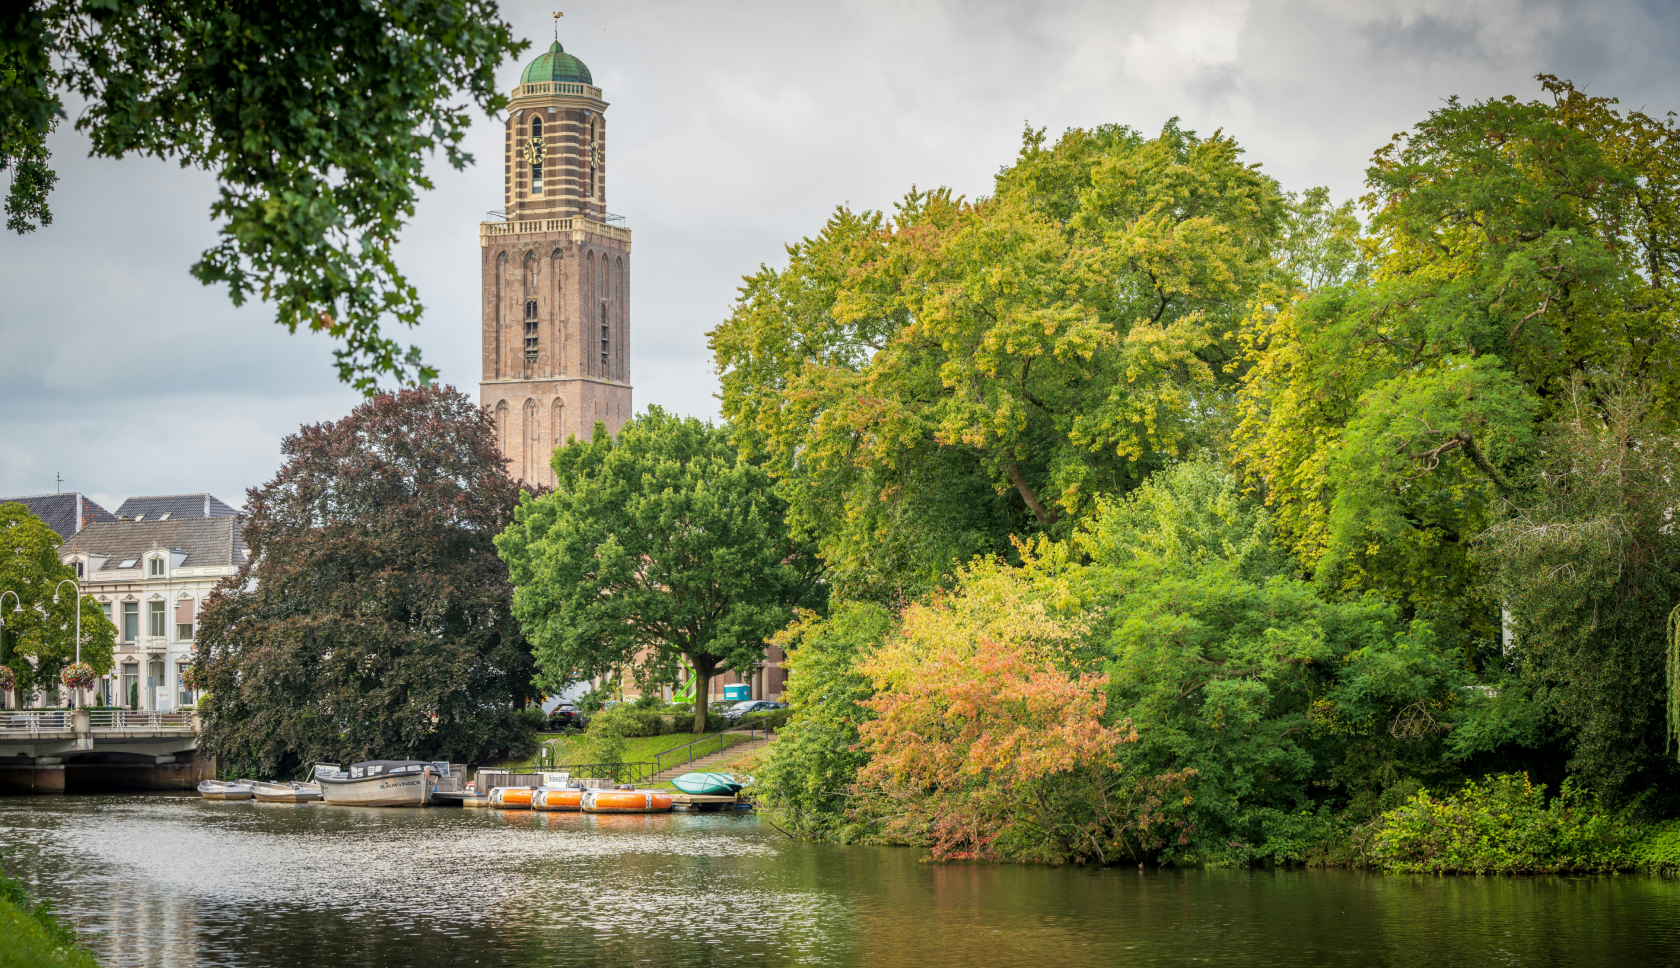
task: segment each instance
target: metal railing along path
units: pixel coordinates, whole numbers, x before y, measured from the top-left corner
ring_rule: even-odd
[[[90,727],[95,730],[103,730],[192,728],[194,713],[184,711],[172,711],[168,712],[137,710],[108,709],[87,709],[90,719]]]

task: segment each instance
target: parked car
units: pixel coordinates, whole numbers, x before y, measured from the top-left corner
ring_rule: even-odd
[[[574,704],[567,702],[563,702],[549,713],[549,724],[551,728],[559,729],[570,728],[582,729],[587,726],[588,718]]]
[[[734,704],[724,712],[725,718],[732,722],[737,722],[744,716],[748,714],[787,708],[785,703],[767,700],[744,700]]]

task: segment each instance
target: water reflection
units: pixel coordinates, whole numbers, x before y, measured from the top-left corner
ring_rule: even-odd
[[[1400,878],[1341,872],[1176,872],[925,865],[914,851],[795,844],[749,815],[587,815],[216,803],[187,798],[131,796],[0,799],[0,839],[18,870],[83,928],[101,932],[94,945],[107,966],[340,966],[735,965],[1147,965],[1599,965],[1667,964],[1680,960],[1680,882],[1648,878]]]

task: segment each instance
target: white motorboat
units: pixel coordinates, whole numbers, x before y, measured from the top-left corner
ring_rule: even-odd
[[[386,807],[424,806],[430,804],[440,770],[436,764],[424,761],[382,760],[353,764],[347,771],[326,763],[315,766],[314,777],[320,787],[323,799],[326,804]]]
[[[253,798],[254,792],[251,786],[245,781],[223,781],[211,779],[200,783],[197,788],[202,798],[210,800],[248,800]]]
[[[260,802],[289,803],[300,803],[321,800],[323,795],[321,788],[318,784],[295,782],[271,782],[258,781],[251,783],[254,799]]]

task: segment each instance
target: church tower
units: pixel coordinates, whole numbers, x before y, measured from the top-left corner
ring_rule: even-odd
[[[513,478],[531,484],[554,484],[549,458],[570,437],[589,439],[597,422],[614,434],[632,413],[629,356],[629,293],[631,233],[606,211],[606,104],[587,67],[557,41],[526,68],[512,94],[504,141],[504,220],[480,224],[483,294],[481,403],[493,412],[500,446]]]

